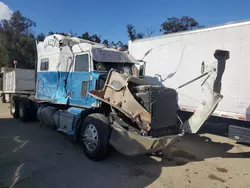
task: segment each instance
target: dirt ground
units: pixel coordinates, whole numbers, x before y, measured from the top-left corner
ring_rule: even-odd
[[[8,104],[0,104],[0,187],[33,188],[38,188],[42,187],[49,188],[121,188],[125,187],[136,188],[144,187],[157,188],[165,187],[188,188],[194,187],[245,188],[250,187],[250,147],[237,144],[233,141],[223,136],[214,135],[214,132],[223,133],[224,127],[219,124],[208,123],[202,128],[203,132],[211,132],[197,135],[189,135],[182,138],[173,146],[166,149],[164,157],[151,157],[147,156],[127,157],[115,152],[106,160],[101,162],[94,162],[87,159],[84,155],[79,145],[72,142],[69,137],[45,127],[40,127],[39,123],[35,122],[25,124],[9,116]]]

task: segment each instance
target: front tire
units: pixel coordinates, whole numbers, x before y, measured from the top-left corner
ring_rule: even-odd
[[[81,142],[83,150],[86,156],[90,159],[96,161],[100,161],[106,158],[108,155],[110,151],[110,147],[109,140],[110,140],[111,128],[109,124],[108,119],[102,114],[98,113],[94,113],[87,116],[83,122],[81,126]]]

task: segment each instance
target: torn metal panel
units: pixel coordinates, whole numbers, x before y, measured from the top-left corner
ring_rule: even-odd
[[[112,128],[112,132],[110,142],[115,149],[126,155],[135,155],[157,151],[172,143],[174,138],[184,135],[186,133],[196,133],[215,109],[218,104],[223,97],[220,93],[221,81],[225,66],[226,61],[229,57],[229,52],[225,51],[217,50],[214,55],[218,61],[204,68],[204,74],[184,84],[182,87],[202,78],[202,85],[201,85],[203,101],[198,107],[190,119],[183,123],[179,120],[176,124],[173,120],[178,120],[177,113],[177,104],[172,100],[177,100],[177,97],[174,91],[170,90],[169,91],[165,90],[160,86],[149,86],[147,82],[135,77],[129,77],[112,70],[110,71],[105,83],[103,90],[90,91],[89,94],[93,97],[109,105],[128,117],[137,124],[137,126],[127,125],[124,119],[116,114],[119,119],[114,120],[109,123]],[[151,97],[148,101],[150,107],[153,103],[157,103],[155,111],[147,110],[144,105],[139,102],[134,89],[139,89],[154,87],[156,92],[157,97],[153,98]],[[155,117],[160,121],[153,121]],[[151,134],[155,130],[155,134]],[[167,116],[163,118],[162,116]]]
[[[111,125],[113,129],[110,140],[111,145],[118,151],[126,155],[130,156],[134,156],[139,154],[143,154],[156,152],[172,144],[176,141],[178,137],[183,136],[183,134],[181,134],[169,135],[156,138],[151,137],[147,137],[134,133],[135,132],[125,130],[123,127],[116,123],[115,123]]]
[[[203,78],[202,87],[201,85],[203,102],[198,106],[194,114],[184,123],[183,128],[184,128],[186,132],[195,133],[198,131],[203,124],[213,112],[223,97],[220,93],[221,89],[221,80],[225,69],[226,61],[229,57],[229,51],[217,50],[216,50],[214,54],[214,56],[217,60],[217,62],[213,63],[208,66],[206,66],[204,72],[208,73],[206,77]]]
[[[141,105],[134,97],[129,88],[130,85],[139,85],[146,84],[144,81],[135,77],[129,77],[125,75],[119,73],[113,70],[111,70],[108,76],[104,87],[102,91],[90,91],[89,94],[93,97],[98,99],[110,105],[120,111],[124,114],[130,118],[135,121],[140,128],[148,131],[150,130],[150,126],[149,125],[151,121],[150,115]]]

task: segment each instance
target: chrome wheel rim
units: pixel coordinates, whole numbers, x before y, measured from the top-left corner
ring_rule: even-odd
[[[93,151],[97,148],[98,140],[98,135],[96,127],[92,124],[88,124],[86,128],[83,133],[83,136],[82,140],[84,144],[87,148],[89,151]]]

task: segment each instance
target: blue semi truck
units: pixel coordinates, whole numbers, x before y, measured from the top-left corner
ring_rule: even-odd
[[[73,137],[75,141],[80,141],[84,152],[87,157],[92,160],[103,160],[109,153],[111,147],[124,154],[132,156],[142,154],[158,152],[171,143],[173,143],[175,139],[188,133],[196,133],[213,111],[223,96],[220,94],[221,80],[225,67],[226,61],[229,57],[229,51],[215,50],[214,56],[217,61],[217,63],[204,67],[204,73],[179,87],[183,87],[195,81],[201,81],[201,88],[203,92],[203,102],[196,110],[192,117],[183,123],[178,115],[178,92],[174,89],[165,87],[160,83],[150,84],[143,79],[143,71],[139,71],[140,75],[137,74],[136,66],[137,62],[132,56],[124,52],[82,39],[55,34],[46,37],[44,41],[37,43],[37,51],[36,74],[35,78],[36,88],[35,95],[30,97],[22,96],[12,96],[10,104],[10,112],[14,118],[18,118],[22,121],[25,122],[37,119],[44,125],[53,127],[55,129]],[[139,67],[142,70],[146,67]]]

